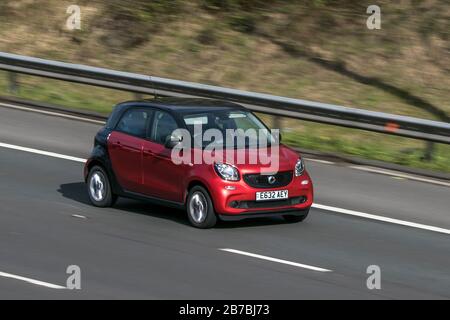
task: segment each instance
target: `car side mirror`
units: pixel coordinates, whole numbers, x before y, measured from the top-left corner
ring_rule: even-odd
[[[164,146],[169,149],[173,149],[175,147],[180,143],[181,143],[183,139],[182,138],[181,136],[177,137],[177,136],[168,135],[166,138]]]

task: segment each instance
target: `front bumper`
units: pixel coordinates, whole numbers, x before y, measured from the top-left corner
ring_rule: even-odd
[[[290,183],[284,187],[270,189],[249,187],[242,179],[237,182],[229,182],[221,180],[215,180],[212,188],[210,189],[213,200],[216,213],[225,220],[237,219],[238,220],[247,217],[253,217],[259,215],[265,216],[291,214],[294,215],[301,215],[310,208],[313,202],[313,185],[309,175],[306,170],[303,175],[298,177],[294,177]],[[289,198],[285,200],[264,201],[256,202],[256,192],[267,191],[276,191],[278,190],[288,190]]]
[[[310,208],[300,210],[298,209],[293,209],[281,211],[273,212],[267,211],[247,213],[245,214],[235,214],[233,215],[219,214],[219,218],[224,221],[238,221],[249,218],[258,218],[277,217],[285,215],[300,216],[304,216],[308,214],[310,209]]]

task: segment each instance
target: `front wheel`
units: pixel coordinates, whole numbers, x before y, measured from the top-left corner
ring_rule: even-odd
[[[94,166],[90,171],[87,181],[88,193],[91,202],[94,206],[101,207],[108,207],[113,206],[117,199],[117,196],[112,193],[111,183],[107,174],[103,168],[99,166]]]
[[[217,220],[212,201],[206,189],[200,186],[195,186],[190,190],[187,201],[187,211],[189,220],[192,226],[203,229],[211,228],[216,225]]]
[[[291,223],[296,223],[304,221],[307,217],[309,213],[309,209],[305,210],[304,211],[301,215],[284,215],[283,218],[284,218],[286,222]]]

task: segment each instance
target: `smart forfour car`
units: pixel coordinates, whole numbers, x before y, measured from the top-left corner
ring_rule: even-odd
[[[247,109],[235,103],[202,99],[163,98],[163,99],[124,102],[115,107],[106,124],[96,135],[93,151],[85,166],[84,175],[89,197],[95,207],[108,207],[114,205],[118,197],[128,197],[186,210],[190,223],[196,228],[209,228],[214,226],[218,220],[240,220],[245,218],[281,216],[288,222],[300,222],[306,218],[313,202],[313,184],[302,159],[297,152],[280,143],[258,117]],[[252,163],[228,162],[225,156],[211,163],[194,161],[218,151],[210,149],[204,139],[197,139],[199,135],[206,135],[211,128],[216,134],[239,129],[254,129],[267,133],[267,144],[255,143],[234,144],[231,150],[225,140],[214,142],[226,151],[239,151],[248,158],[262,151],[273,152],[273,146],[278,145],[277,154],[273,155],[278,162],[276,170],[258,160]],[[190,162],[178,163],[173,159],[174,149],[182,145],[179,152],[183,157],[192,156]],[[192,138],[174,135],[178,128],[190,133]],[[194,125],[201,124],[200,131]]]

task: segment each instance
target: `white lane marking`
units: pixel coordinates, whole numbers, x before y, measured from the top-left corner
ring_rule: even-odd
[[[323,210],[330,211],[337,213],[365,218],[399,225],[415,228],[436,232],[446,234],[450,234],[450,230],[448,229],[441,228],[422,224],[410,222],[402,220],[385,217],[356,211],[340,208],[318,204],[313,204],[312,207]]]
[[[317,159],[311,158],[303,158],[306,160],[311,162],[315,162],[323,164],[327,164],[332,165],[336,163],[330,161]]]
[[[45,151],[41,150],[14,145],[3,143],[0,142],[0,147],[5,148],[21,151],[31,153],[37,154],[50,157],[63,159],[78,162],[85,163],[86,161],[85,159],[69,156],[52,152]]]
[[[369,219],[381,221],[405,226],[427,230],[441,233],[450,234],[450,230],[432,226],[415,223],[386,217],[349,210],[340,208],[317,204],[313,204],[312,207],[328,211],[332,211],[338,213],[355,216],[361,217]],[[84,159],[78,158],[64,155],[35,149],[28,148],[2,143],[0,141],[0,147],[12,149],[41,155],[63,159],[73,161],[84,163],[87,161]]]
[[[87,219],[87,217],[82,215],[74,214],[70,216],[76,218],[81,219]]]
[[[2,277],[9,278],[26,282],[36,285],[45,287],[53,289],[66,289],[66,287],[61,286],[45,282],[16,275],[2,272],[0,272],[0,277]]]
[[[431,179],[424,178],[417,176],[406,174],[401,173],[396,171],[384,170],[376,168],[364,166],[350,166],[349,168],[355,169],[357,170],[386,175],[394,177],[406,179],[411,180],[439,185],[443,186],[450,187],[450,183],[449,183],[442,181]]]
[[[310,270],[320,272],[332,272],[332,270],[330,270],[318,267],[302,264],[285,260],[270,257],[252,253],[233,249],[225,248],[221,249],[218,250],[225,251],[231,253],[247,256],[255,258],[269,261],[284,264],[293,266]]]
[[[54,116],[66,118],[74,120],[77,120],[99,124],[105,124],[105,122],[100,120],[96,120],[83,117],[75,116],[62,113],[55,112],[36,109],[35,108],[31,108],[13,105],[12,104],[0,103],[0,106],[8,108],[37,113]]]

